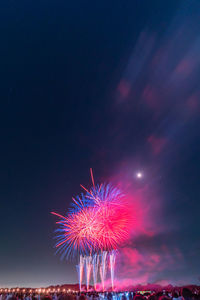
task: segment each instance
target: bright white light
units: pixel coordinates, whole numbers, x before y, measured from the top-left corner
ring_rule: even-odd
[[[140,179],[141,177],[142,179],[143,174],[141,172],[137,172],[136,177]]]

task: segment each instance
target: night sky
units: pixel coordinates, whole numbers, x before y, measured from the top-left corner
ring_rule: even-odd
[[[120,252],[118,267],[118,280],[136,283],[200,283],[200,220],[200,194],[199,189],[200,167],[200,84],[200,1],[156,0],[102,1],[3,0],[0,5],[1,61],[0,78],[1,82],[0,95],[0,204],[0,286],[43,286],[51,284],[76,283],[77,277],[74,262],[61,261],[54,248],[55,217],[50,214],[52,210],[65,214],[73,197],[81,192],[80,184],[91,185],[89,167],[93,168],[96,182],[111,181],[121,184],[132,196],[137,201],[138,217],[142,219],[143,230],[138,230],[129,244]],[[142,178],[135,176],[140,170]]]

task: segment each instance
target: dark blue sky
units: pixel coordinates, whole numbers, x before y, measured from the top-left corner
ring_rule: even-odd
[[[199,87],[200,69],[200,27],[199,23],[200,1],[103,1],[24,1],[7,0],[0,3],[1,60],[0,119],[0,197],[1,201],[0,218],[0,285],[5,286],[21,285],[32,286],[71,282],[77,282],[74,263],[61,262],[54,254],[54,220],[49,211],[65,212],[73,196],[80,192],[80,183],[89,186],[89,167],[93,168],[97,181],[114,179],[129,182],[132,189],[142,194],[142,204],[148,207],[147,214],[154,232],[151,237],[143,235],[137,237],[121,259],[126,260],[129,254],[136,259],[129,270],[121,270],[121,274],[129,279],[139,278],[144,282],[184,282],[199,283],[200,274],[199,211],[200,140],[199,133],[200,91]],[[142,170],[144,177],[139,184],[134,175],[138,170]],[[149,259],[151,264],[144,264]]]

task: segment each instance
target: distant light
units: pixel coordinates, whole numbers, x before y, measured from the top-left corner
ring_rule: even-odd
[[[141,172],[137,172],[136,177],[140,179],[141,177],[142,179],[143,175]]]

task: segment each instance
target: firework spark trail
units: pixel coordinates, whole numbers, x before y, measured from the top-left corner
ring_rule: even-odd
[[[77,252],[83,255],[91,253],[98,250],[97,240],[96,235],[94,230],[97,229],[97,224],[95,227],[95,223],[97,223],[96,212],[93,208],[87,208],[79,211],[79,212],[70,214],[66,217],[53,213],[54,214],[60,217],[60,221],[56,222],[61,226],[56,230],[57,234],[57,239],[56,248],[58,248],[58,252],[64,253],[62,255],[68,257],[72,256]]]
[[[96,210],[96,227],[97,225],[95,232],[98,245],[101,250],[110,250],[118,248],[123,242],[129,238],[130,228],[129,224],[131,219],[131,213],[125,200],[125,198],[121,191],[109,184],[101,184],[99,187],[99,185],[92,187],[90,191],[86,190],[87,191],[86,198],[90,199],[93,206]]]
[[[112,292],[114,289],[114,275],[115,267],[116,255],[116,251],[114,250],[113,249],[109,255],[110,261],[110,266],[111,278]]]
[[[98,254],[94,254],[92,259],[93,271],[93,277],[94,289],[96,292],[96,288],[98,273],[99,259],[99,255]]]
[[[87,291],[89,290],[90,278],[92,267],[92,256],[86,256],[85,259],[85,264],[86,280],[86,285]]]
[[[107,251],[103,251],[101,255],[100,271],[100,273],[102,284],[102,289],[104,293],[105,287],[105,283],[107,268],[107,263],[106,265],[107,257]]]
[[[76,266],[78,274],[79,282],[79,289],[81,292],[82,288],[82,281],[83,277],[84,263],[85,259],[81,254],[80,256],[80,260],[78,265]]]

